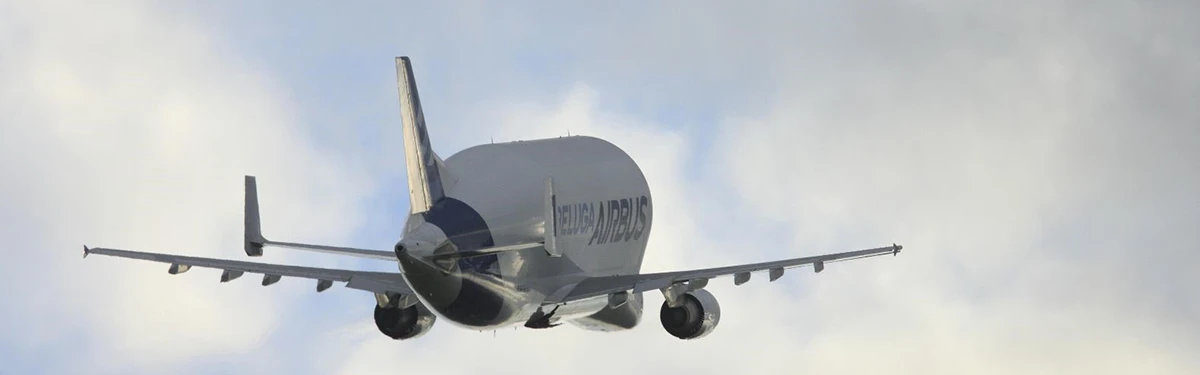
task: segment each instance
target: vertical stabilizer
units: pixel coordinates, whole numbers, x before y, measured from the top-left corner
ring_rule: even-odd
[[[444,196],[441,161],[431,148],[418,92],[410,59],[405,56],[396,58],[399,95],[403,127],[403,134],[411,208],[412,213],[424,212]]]

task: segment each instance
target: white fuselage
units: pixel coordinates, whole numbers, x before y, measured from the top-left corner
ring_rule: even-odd
[[[453,173],[440,176],[446,196],[426,212],[409,218],[404,240],[419,241],[423,226],[433,226],[460,251],[541,241],[546,230],[554,231],[555,244],[563,256],[553,257],[540,247],[461,259],[448,271],[401,255],[400,269],[422,303],[438,315],[457,324],[474,328],[495,328],[529,321],[532,316],[553,311],[551,322],[579,318],[578,325],[594,329],[618,329],[635,324],[640,314],[640,295],[634,296],[634,302],[620,307],[626,311],[607,311],[607,295],[560,306],[542,306],[547,296],[565,292],[586,277],[637,274],[640,269],[653,218],[650,190],[640,169],[629,156],[613,144],[597,138],[577,136],[499,144],[480,145],[462,151],[445,159],[446,169]],[[546,179],[553,180],[554,198],[552,215],[547,219]]]

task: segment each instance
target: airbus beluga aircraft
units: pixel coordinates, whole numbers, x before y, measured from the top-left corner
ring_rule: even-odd
[[[170,263],[169,274],[180,274],[194,267],[222,269],[221,282],[228,282],[246,273],[263,274],[262,285],[274,284],[284,276],[315,279],[318,293],[336,282],[375,294],[374,320],[381,333],[396,340],[416,338],[428,332],[438,318],[478,331],[520,324],[530,328],[550,328],[566,322],[587,330],[614,331],[631,329],[639,323],[643,305],[642,293],[657,290],[665,297],[659,316],[664,330],[681,339],[696,339],[713,332],[721,317],[717,299],[704,288],[712,278],[732,275],[736,286],[747,282],[753,272],[767,271],[770,282],[780,278],[788,268],[811,266],[818,273],[830,262],[899,253],[900,245],[767,262],[697,270],[651,273],[640,272],[654,217],[652,194],[637,163],[617,146],[596,137],[576,136],[473,146],[443,160],[431,148],[409,58],[397,57],[396,62],[411,209],[400,239],[390,251],[274,241],[263,237],[255,177],[245,176],[245,252],[249,257],[261,256],[265,247],[291,248],[397,262],[399,273],[316,268],[141,252],[107,248],[84,248],[84,256],[95,254]]]

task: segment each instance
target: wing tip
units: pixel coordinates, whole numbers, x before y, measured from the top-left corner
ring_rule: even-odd
[[[83,258],[86,258],[91,252],[90,248],[86,245],[83,245]]]
[[[896,256],[903,248],[903,246],[895,243],[893,243],[892,248],[892,252],[893,256]]]

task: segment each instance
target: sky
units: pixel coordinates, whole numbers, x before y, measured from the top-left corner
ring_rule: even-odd
[[[591,4],[521,1],[291,3],[0,1],[0,192],[0,301],[0,373],[479,373],[766,372],[841,374],[1195,374],[1200,370],[1200,300],[1196,228],[1200,227],[1200,29],[1200,4],[1186,1],[894,1],[608,2]],[[251,276],[223,285],[214,269],[169,276],[161,264],[97,257],[80,259],[83,244],[241,260],[242,175],[258,175],[264,230],[272,239],[386,249],[397,240],[407,207],[393,57],[412,56],[433,146],[444,157],[475,144],[582,134],[609,139],[636,159],[650,183],[657,213],[643,269],[653,271],[708,267],[903,244],[900,256],[832,264],[819,275],[800,269],[771,284],[761,275],[736,288],[728,277],[709,283],[723,310],[721,327],[701,340],[682,342],[665,333],[656,318],[662,295],[648,292],[642,324],[630,331],[604,334],[575,329],[472,331],[442,323],[417,341],[391,341],[375,331],[372,295],[338,286],[317,295],[311,280],[287,279],[264,289]],[[262,261],[352,269],[395,270],[387,263],[269,249]]]

